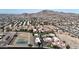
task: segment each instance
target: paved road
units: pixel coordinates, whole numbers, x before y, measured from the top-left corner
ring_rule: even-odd
[[[16,32],[7,32],[9,33],[5,33],[7,34],[3,37],[1,42],[0,43],[1,46],[4,46],[9,45],[14,38],[14,34],[15,36]]]

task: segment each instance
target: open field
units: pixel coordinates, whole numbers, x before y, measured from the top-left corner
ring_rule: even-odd
[[[59,39],[60,37],[60,40],[62,40],[66,42],[66,44],[69,44],[72,49],[75,48],[75,49],[79,48],[79,39],[77,38],[75,38],[65,34],[60,34],[58,33],[56,34]]]

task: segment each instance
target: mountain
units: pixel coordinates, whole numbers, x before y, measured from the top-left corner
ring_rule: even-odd
[[[5,17],[11,17],[9,18],[14,17],[19,19],[20,18],[28,18],[35,17],[39,18],[40,17],[44,19],[49,19],[47,18],[55,19],[53,18],[58,19],[66,19],[70,20],[70,18],[77,19],[78,21],[79,17],[79,14],[72,13],[68,13],[60,12],[49,10],[44,10],[40,11],[36,13],[32,13],[28,14],[30,13],[17,14],[0,14],[0,17],[4,18]]]
[[[27,17],[29,16],[30,17],[70,17],[75,16],[79,16],[79,14],[69,13],[60,12],[49,10],[42,10],[42,11],[35,13],[30,13],[32,14],[27,13],[21,14]]]

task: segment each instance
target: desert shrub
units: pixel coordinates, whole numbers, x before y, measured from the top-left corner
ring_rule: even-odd
[[[53,48],[55,49],[59,49],[61,48],[56,45],[53,45]]]
[[[48,46],[47,47],[52,48],[54,47],[50,45],[46,45]]]

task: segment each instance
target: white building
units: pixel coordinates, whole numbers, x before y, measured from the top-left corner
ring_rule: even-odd
[[[35,37],[35,42],[37,45],[38,42],[41,43],[40,38],[38,37],[36,39]]]

